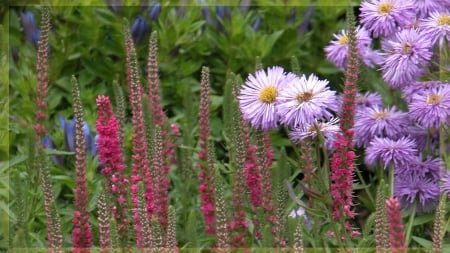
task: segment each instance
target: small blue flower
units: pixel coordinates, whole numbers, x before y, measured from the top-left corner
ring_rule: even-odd
[[[148,28],[147,22],[140,16],[139,16],[135,18],[133,25],[132,24],[131,31],[132,37],[135,43],[138,44],[143,38],[146,35]]]
[[[255,31],[257,31],[259,28],[262,20],[261,16],[258,15],[252,25],[252,29]]]
[[[59,119],[61,127],[64,133],[64,138],[66,151],[75,152],[75,123],[76,123],[75,119],[68,121],[67,121],[61,116],[60,115]],[[90,156],[95,156],[97,152],[97,147],[95,139],[92,136],[90,132],[90,128],[87,122],[83,120],[83,128],[85,137],[86,145],[86,150],[92,155]]]
[[[151,19],[151,20],[156,21],[158,18],[161,11],[161,4],[158,2],[152,2],[150,6],[149,14],[148,14]]]
[[[39,39],[39,33],[40,35],[39,29],[37,29],[35,20],[34,15],[32,12],[28,11],[26,12],[21,14],[20,20],[27,40],[28,41],[32,43],[37,47],[37,42]]]
[[[38,45],[40,37],[40,29],[35,29],[32,34],[31,37],[31,41],[36,48],[38,47]]]
[[[122,1],[120,0],[106,0],[106,2],[108,6],[113,12],[117,14],[121,11],[122,7]]]

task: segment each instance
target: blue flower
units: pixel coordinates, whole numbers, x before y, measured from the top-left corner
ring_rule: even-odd
[[[137,17],[136,17],[133,24],[131,28],[131,32],[133,40],[136,44],[140,42],[146,34],[148,29],[148,26],[146,21],[140,16],[139,16]]]
[[[148,14],[152,21],[153,19],[153,21],[157,20],[161,11],[161,4],[158,2],[152,2],[150,6],[149,14]]]
[[[42,143],[44,147],[45,148],[52,149],[56,149],[56,147],[52,139],[48,136],[44,136],[43,140],[42,138]],[[65,161],[64,156],[58,155],[54,155],[52,156],[51,157],[52,161],[57,165],[63,167],[65,166]]]
[[[69,120],[71,121],[67,121],[61,116],[60,115],[59,119],[61,127],[64,133],[64,138],[66,151],[75,152],[75,119]],[[92,155],[90,156],[95,156],[97,152],[97,145],[94,137],[91,135],[90,130],[88,123],[85,120],[83,123],[83,128],[85,137],[86,145],[86,150]]]

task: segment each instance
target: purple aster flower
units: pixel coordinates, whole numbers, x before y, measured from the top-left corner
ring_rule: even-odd
[[[392,140],[396,140],[405,135],[404,128],[410,125],[410,122],[408,118],[408,114],[397,110],[395,106],[391,108],[384,108],[377,106],[372,107],[368,107],[364,110],[360,110],[356,113],[355,118],[354,130],[355,136],[354,134],[355,145],[361,147],[366,147],[374,137],[386,137]]]
[[[398,28],[403,28],[413,20],[416,16],[414,7],[409,1],[401,0],[367,0],[361,4],[360,11],[361,11],[360,16],[361,22],[365,28],[371,32],[375,38],[380,36],[389,37],[398,31]]]
[[[403,30],[395,34],[393,38],[383,43],[386,57],[381,68],[383,74],[383,78],[387,83],[393,87],[402,87],[408,85],[425,73],[424,67],[427,66],[432,54],[431,48],[432,46],[431,41],[416,30],[412,29],[406,29],[408,30]]]
[[[250,74],[245,84],[241,89],[240,94],[238,97],[241,111],[245,120],[250,122],[254,128],[266,130],[277,128],[279,118],[275,104],[276,104],[279,91],[289,80],[295,78],[294,74],[290,73],[286,75],[281,67],[276,66],[274,67],[269,67],[267,73],[263,70],[258,70],[255,75]]]
[[[423,35],[429,37],[434,45],[438,41],[439,48],[443,49],[444,41],[450,42],[450,15],[448,11],[444,12],[432,12],[428,18],[424,19],[420,28]]]
[[[302,126],[306,124],[312,124],[317,119],[329,119],[334,115],[329,111],[337,111],[337,106],[335,92],[330,90],[329,89],[327,80],[319,80],[319,78],[312,73],[307,79],[305,75],[291,79],[280,92],[277,98],[278,102],[277,108],[281,123],[287,126],[293,127]]]
[[[395,166],[400,166],[406,164],[417,156],[417,149],[416,144],[411,138],[403,137],[397,140],[392,140],[388,138],[383,138],[375,137],[370,143],[365,152],[365,163],[370,167],[374,167],[378,161],[380,163],[384,166],[384,169],[388,168],[391,163]]]
[[[425,81],[423,82],[417,81],[412,84],[402,88],[402,96],[408,104],[412,102],[412,97],[417,94],[423,94],[430,90],[430,89],[439,87],[446,84],[439,81]]]
[[[428,90],[422,94],[417,94],[413,95],[411,101],[408,105],[410,118],[415,120],[419,124],[427,128],[438,128],[441,126],[447,126],[450,122],[450,85],[443,85],[439,87],[434,87]]]
[[[359,51],[360,57],[364,63],[366,65],[371,68],[373,68],[378,65],[380,65],[383,63],[384,59],[383,54],[378,50],[374,50],[369,47],[367,47],[360,50]]]
[[[383,102],[382,97],[378,93],[372,92],[367,92],[363,93],[357,93],[355,100],[356,109],[357,111],[364,108],[364,109],[370,107],[374,107],[376,106],[381,107],[383,106]]]
[[[418,125],[414,125],[407,128],[406,131],[407,135],[417,143],[418,151],[421,152],[426,151],[431,154],[434,154],[435,152],[439,147],[439,131],[433,128],[426,128],[422,126]]]
[[[448,196],[449,199],[450,197],[450,172],[447,170],[442,178],[442,182],[441,189],[442,193],[446,193]]]
[[[294,219],[298,217],[302,217],[304,218],[304,222],[306,226],[306,227],[311,228],[312,225],[310,220],[308,218],[306,212],[304,208],[300,207],[300,208],[296,210],[292,210],[288,216],[289,217],[294,218]]]
[[[324,48],[327,58],[330,61],[337,67],[341,69],[345,69],[346,65],[346,61],[348,53],[348,38],[346,30],[342,30],[341,34],[333,34],[336,40],[331,41],[329,45]],[[372,40],[367,30],[362,27],[356,27],[356,33],[358,52],[359,56],[367,54],[366,50],[371,46]]]
[[[417,14],[420,18],[423,18],[427,16],[431,13],[433,12],[437,12],[447,10],[450,8],[450,0],[412,0]]]
[[[299,143],[308,138],[315,139],[318,137],[318,130],[323,137],[325,144],[328,150],[332,150],[336,137],[336,133],[340,132],[339,123],[339,118],[333,118],[327,122],[321,122],[316,120],[313,124],[306,124],[301,127],[294,128],[289,134],[290,139],[295,143]]]
[[[439,158],[435,158],[428,156],[424,161],[420,155],[414,159],[410,160],[407,164],[403,164],[395,168],[395,171],[397,174],[404,175],[410,174],[414,176],[418,176],[432,179],[436,181],[440,180],[440,176],[445,170],[445,165],[442,159],[438,157]]]
[[[400,205],[403,210],[410,210],[415,203],[417,206],[417,213],[428,213],[432,211],[437,205],[439,201],[440,191],[439,185],[439,181],[428,177],[413,175],[409,173],[404,174],[396,174],[394,180],[394,195],[399,199]]]

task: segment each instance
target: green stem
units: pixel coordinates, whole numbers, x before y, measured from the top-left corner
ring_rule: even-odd
[[[407,228],[406,233],[406,241],[408,246],[411,238],[411,232],[415,215],[416,213],[417,205],[417,201],[414,201],[412,210],[410,214]]]
[[[394,165],[392,162],[389,167],[389,176],[390,192],[390,197],[393,197],[394,195]]]
[[[357,174],[360,181],[364,186],[365,191],[369,198],[372,203],[375,203],[374,199],[370,191],[369,190],[367,185],[358,168],[355,167],[355,170]]]
[[[447,168],[449,168],[450,164],[449,165],[449,160],[448,155],[446,151],[445,134],[445,130],[443,125],[442,124],[439,128],[439,134],[440,152],[440,156],[443,156],[443,160],[445,163]]]

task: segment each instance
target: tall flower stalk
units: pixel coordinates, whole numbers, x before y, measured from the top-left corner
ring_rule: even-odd
[[[156,150],[161,149],[161,152],[152,155],[154,159],[152,169],[156,175],[157,179],[154,180],[155,196],[155,214],[164,232],[167,228],[168,220],[168,189],[170,185],[168,174],[170,170],[169,164],[170,160],[169,157],[173,157],[175,146],[168,138],[167,132],[165,126],[165,117],[162,105],[160,91],[160,85],[158,73],[157,48],[157,41],[156,32],[153,32],[150,37],[148,61],[147,66],[148,73],[147,75],[148,79],[149,97],[149,107],[151,110],[153,122],[155,126],[159,127],[159,133],[161,141],[154,143]]]
[[[143,109],[142,99],[143,91],[138,72],[137,59],[136,53],[133,41],[128,27],[125,26],[126,65],[127,73],[127,78],[129,93],[129,100],[131,105],[132,117],[132,145],[133,149],[132,162],[132,169],[131,176],[132,184],[131,188],[132,192],[132,201],[134,213],[135,230],[137,247],[142,248],[142,235],[141,218],[138,211],[139,209],[138,193],[139,189],[138,184],[140,181],[144,180],[146,188],[145,190],[146,206],[148,218],[150,221],[154,212],[154,198],[152,176],[149,167],[149,163],[147,153],[147,143],[145,139],[145,131]]]
[[[387,216],[389,221],[390,241],[391,251],[394,253],[406,253],[407,245],[405,239],[404,230],[404,226],[402,222],[402,218],[400,212],[398,199],[396,197],[392,197],[386,200],[386,206]]]
[[[347,12],[348,28],[348,42],[349,46],[347,66],[345,76],[344,93],[342,106],[340,116],[340,128],[342,132],[337,134],[334,145],[335,151],[332,156],[331,161],[331,194],[333,201],[333,218],[337,221],[343,221],[347,218],[353,219],[355,214],[352,210],[352,191],[353,175],[355,167],[354,162],[355,154],[353,150],[353,131],[351,130],[354,124],[355,106],[355,99],[357,91],[358,68],[359,60],[357,52],[357,41],[354,17],[350,8]],[[347,230],[351,230],[351,227],[347,221],[345,226]]]
[[[56,208],[55,199],[48,163],[44,153],[43,139],[46,133],[45,123],[47,118],[47,107],[48,77],[48,61],[49,43],[50,21],[50,10],[48,6],[41,6],[41,35],[38,43],[37,64],[36,68],[37,74],[37,92],[36,103],[37,105],[36,120],[34,127],[36,135],[36,148],[35,153],[36,157],[34,165],[38,172],[43,192],[44,202],[44,207],[46,219],[47,231],[47,239],[49,252],[60,252],[63,244],[63,237],[61,229],[61,223],[59,215]]]
[[[72,80],[72,93],[74,101],[75,127],[75,172],[76,176],[75,201],[75,206],[74,217],[72,221],[74,226],[72,230],[72,234],[73,252],[89,252],[89,249],[92,245],[92,234],[91,227],[89,223],[89,214],[87,210],[88,197],[86,171],[86,149],[85,147],[86,143],[83,125],[83,111],[78,84],[76,79],[73,75]]]
[[[215,214],[215,199],[214,176],[214,171],[211,171],[208,166],[208,139],[210,135],[210,122],[209,118],[210,114],[209,99],[209,68],[203,66],[202,71],[201,82],[199,120],[199,139],[200,144],[199,161],[198,167],[200,170],[199,178],[200,182],[199,188],[202,204],[201,210],[203,214],[206,232],[211,235],[215,234],[216,225]]]
[[[112,111],[109,97],[105,96],[98,96],[96,101],[97,105],[97,112],[98,116],[96,128],[99,135],[98,144],[99,159],[103,167],[101,173],[107,178],[106,189],[108,193],[112,196],[114,201],[111,205],[113,215],[117,223],[119,240],[122,248],[127,246],[127,234],[129,222],[127,217],[128,211],[127,197],[129,181],[125,176],[125,171],[126,167],[120,143],[120,138],[118,122]]]

